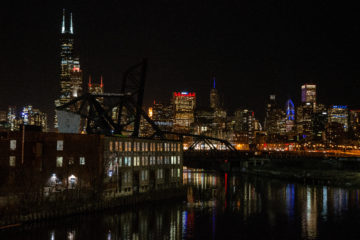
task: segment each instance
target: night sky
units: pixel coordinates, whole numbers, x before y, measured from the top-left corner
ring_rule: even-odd
[[[212,85],[211,75],[215,71],[218,88],[223,97],[225,107],[229,110],[246,107],[255,110],[255,116],[263,120],[265,104],[269,94],[276,94],[279,104],[285,105],[286,99],[291,98],[297,105],[300,101],[300,86],[304,83],[316,83],[318,87],[318,102],[329,104],[347,104],[352,108],[359,108],[358,96],[360,76],[360,11],[356,7],[340,2],[333,6],[329,1],[281,1],[263,0],[241,1],[192,1],[180,0],[163,1],[159,0],[140,3],[133,1],[77,1],[64,3],[60,1],[39,2],[35,1],[17,2],[15,6],[2,6],[0,10],[0,110],[6,110],[8,105],[20,106],[30,103],[48,113],[51,127],[55,99],[59,96],[60,88],[59,78],[60,62],[59,54],[62,8],[73,11],[75,46],[79,54],[85,82],[90,74],[97,80],[103,75],[106,92],[114,92],[119,89],[123,73],[128,67],[137,63],[144,57],[148,57],[149,65],[145,94],[145,104],[149,105],[154,99],[167,104],[173,91],[193,91],[197,93],[198,105],[207,107],[209,100],[209,91]]]

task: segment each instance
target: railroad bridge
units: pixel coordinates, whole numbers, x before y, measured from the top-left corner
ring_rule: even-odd
[[[58,116],[62,116],[64,112],[72,114],[74,116],[80,116],[79,129],[89,134],[100,134],[151,139],[164,139],[181,140],[185,137],[194,139],[192,143],[184,153],[185,159],[198,159],[199,154],[214,159],[222,158],[233,159],[237,158],[238,151],[229,142],[225,140],[202,135],[164,131],[159,128],[143,109],[143,99],[147,65],[147,61],[145,58],[142,62],[129,68],[124,74],[119,92],[115,93],[86,93],[57,108]],[[144,122],[151,127],[147,132],[141,131],[140,122]],[[197,153],[198,146],[205,146],[210,151],[207,153],[201,151]],[[217,150],[220,146],[222,150]],[[60,125],[58,130],[61,132]]]
[[[328,157],[333,159],[344,158],[343,162],[357,162],[357,159],[353,159],[346,155],[341,155],[335,156],[325,153],[293,152],[273,152],[239,151],[231,144],[227,140],[201,135],[163,131],[152,120],[143,109],[143,99],[147,65],[147,61],[145,58],[142,62],[129,68],[124,74],[119,92],[115,93],[109,93],[95,94],[87,93],[74,99],[68,103],[61,106],[57,107],[57,111],[70,113],[81,117],[79,129],[91,134],[100,134],[138,138],[172,140],[180,140],[192,138],[191,145],[184,152],[184,162],[185,166],[194,167],[205,167],[227,169],[231,167],[241,167],[260,164],[275,159],[287,159],[292,160],[302,158],[323,159]],[[146,122],[151,128],[146,132],[140,130],[140,122]]]

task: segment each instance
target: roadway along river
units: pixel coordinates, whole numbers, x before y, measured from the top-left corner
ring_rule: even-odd
[[[187,201],[168,201],[142,205],[134,209],[110,210],[99,213],[90,214],[31,224],[15,229],[0,232],[0,239],[20,239],[53,240],[64,239],[73,240],[84,239],[88,240],[113,239],[234,239],[360,239],[360,190],[297,184],[284,182],[257,177],[250,177],[204,172],[200,170],[184,170],[184,182],[188,187]]]

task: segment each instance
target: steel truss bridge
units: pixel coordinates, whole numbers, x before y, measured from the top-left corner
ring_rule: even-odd
[[[86,133],[91,134],[119,135],[137,138],[160,139],[183,140],[185,137],[193,139],[192,143],[185,152],[198,152],[199,146],[206,146],[206,152],[217,155],[221,152],[233,157],[237,156],[238,151],[226,140],[211,137],[202,135],[198,135],[186,133],[163,131],[156,125],[143,109],[143,102],[146,74],[148,64],[146,58],[143,61],[129,68],[124,74],[120,89],[117,93],[86,93],[78,97],[63,105],[55,109],[70,112],[80,115],[82,124],[81,128],[86,130]],[[150,128],[146,131],[141,131],[140,124],[143,120]],[[221,146],[221,151],[218,147]]]

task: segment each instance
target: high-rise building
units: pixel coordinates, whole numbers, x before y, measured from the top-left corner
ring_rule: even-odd
[[[330,123],[333,122],[337,122],[341,124],[342,124],[343,127],[345,132],[349,131],[348,130],[348,122],[349,112],[347,106],[341,105],[333,105],[329,108],[328,113],[328,119]]]
[[[1,109],[0,114],[0,129],[5,129],[9,128],[9,125],[7,119],[7,111],[2,111]]]
[[[266,112],[264,126],[265,130],[269,136],[269,140],[275,140],[277,139],[279,135],[283,135],[286,131],[285,124],[286,119],[284,118],[286,117],[285,112],[281,109],[279,107],[276,102],[276,96],[274,95],[270,95],[269,100],[266,105]]]
[[[177,131],[190,131],[190,126],[194,121],[194,111],[196,104],[196,96],[194,92],[174,92],[173,95],[172,100],[171,100],[173,108],[174,116],[174,129]]]
[[[80,63],[79,58],[74,52],[74,33],[73,29],[72,12],[67,18],[65,10],[63,10],[62,26],[61,31],[61,47],[60,54],[61,60],[60,67],[61,65],[60,74],[60,85],[61,89],[59,98],[55,102],[55,106],[57,107],[67,103],[82,94],[82,72],[80,68]],[[55,127],[57,127],[57,121],[55,118]],[[68,22],[67,19],[69,19],[69,24],[66,23]]]
[[[360,138],[360,110],[350,110],[349,119],[349,125],[350,137],[354,140],[359,140]]]
[[[252,143],[254,142],[255,134],[255,128],[261,130],[261,126],[260,125],[255,118],[254,113],[253,111],[246,109],[237,109],[234,114],[235,124],[235,128],[236,140],[237,142],[248,143]]]
[[[320,141],[324,140],[325,136],[325,132],[328,121],[328,113],[327,109],[324,105],[320,104],[318,104],[317,103],[315,112],[314,112],[312,121],[313,123],[313,139],[319,141]]]
[[[90,93],[104,93],[103,87],[104,87],[102,75],[100,78],[100,83],[93,83],[91,80],[91,76],[89,76],[88,91]]]
[[[0,111],[0,122],[7,122],[7,112],[5,111]]]
[[[293,131],[295,124],[295,107],[293,102],[290,98],[286,103],[286,119],[285,123],[286,127],[286,132],[289,133],[289,132]]]
[[[7,120],[9,124],[11,132],[12,131],[18,130],[18,127],[16,115],[16,107],[14,106],[10,106],[8,107]]]
[[[297,109],[296,117],[297,133],[301,138],[306,138],[311,137],[311,139],[314,135],[314,125],[313,119],[314,121],[314,115],[316,111],[316,85],[314,84],[305,84],[301,86],[301,99],[302,103]]]
[[[297,106],[296,119],[297,133],[301,138],[305,138],[313,136],[313,116],[315,111],[314,106],[314,104],[308,102],[302,105],[298,107]]]
[[[215,110],[221,107],[220,104],[220,99],[218,91],[216,88],[216,80],[214,75],[213,77],[213,87],[210,91],[210,107]]]
[[[91,93],[96,94],[100,94],[104,93],[104,87],[102,75],[100,78],[100,83],[95,83],[91,82],[91,76],[89,76],[88,88],[88,92]],[[99,100],[102,104],[103,102],[103,98],[99,98]]]
[[[42,127],[40,128],[44,131],[47,131],[47,114],[42,112],[38,109],[33,108],[33,106],[31,105],[25,105],[22,110],[20,118],[20,122],[25,125],[35,126]]]
[[[159,126],[159,128],[165,131],[171,131],[173,127],[174,115],[172,106],[164,105],[160,103],[154,101],[153,107],[151,108],[152,110],[152,115],[151,117],[155,124]]]
[[[316,85],[314,84],[305,84],[301,86],[301,99],[302,103],[316,103]]]

